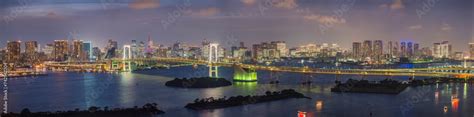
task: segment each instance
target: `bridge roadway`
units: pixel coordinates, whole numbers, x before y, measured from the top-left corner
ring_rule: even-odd
[[[458,75],[467,76],[474,76],[474,68],[458,68],[460,67],[452,68],[424,68],[402,69],[341,69],[328,69],[316,68],[300,67],[278,66],[252,65],[254,64],[227,63],[223,62],[213,63],[209,63],[204,60],[196,60],[181,58],[144,58],[142,59],[129,59],[125,60],[121,59],[113,59],[108,61],[116,61],[121,62],[125,61],[144,62],[158,62],[181,63],[187,63],[201,65],[221,66],[228,67],[232,67],[236,66],[244,68],[260,70],[279,72],[292,72],[297,73],[320,74],[329,74],[352,75],[366,75],[389,76],[428,76],[432,77],[441,76],[460,76]],[[99,62],[100,64],[89,63],[83,64],[64,64],[60,65],[52,63],[48,64],[51,66],[74,67],[91,67],[99,65],[104,65],[110,62]]]

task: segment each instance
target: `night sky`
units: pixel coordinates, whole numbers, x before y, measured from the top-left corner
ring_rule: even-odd
[[[225,46],[237,45],[239,41],[245,42],[247,46],[264,41],[285,41],[292,47],[309,43],[337,43],[346,48],[351,48],[352,41],[373,40],[411,41],[420,43],[422,47],[431,46],[433,42],[447,40],[452,43],[455,51],[466,51],[469,42],[473,41],[473,0],[468,0],[0,0],[0,46],[4,48],[6,40],[38,40],[42,45],[60,39],[76,38],[93,42],[94,46],[103,47],[108,39],[118,40],[120,45],[129,43],[133,40],[146,41],[149,34],[156,43],[169,45],[177,41],[184,42],[193,45],[199,45],[202,40],[206,39],[220,43]]]

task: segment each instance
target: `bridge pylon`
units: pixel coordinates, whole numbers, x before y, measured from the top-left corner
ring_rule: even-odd
[[[209,73],[209,77],[214,78],[219,78],[218,73],[218,66],[213,64],[218,62],[218,48],[219,50],[218,45],[220,44],[214,43],[210,43],[209,46],[209,54],[208,59]]]

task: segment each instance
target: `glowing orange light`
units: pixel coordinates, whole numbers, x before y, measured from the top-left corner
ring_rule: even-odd
[[[456,97],[454,97],[454,99],[453,97],[451,101],[452,105],[452,110],[456,112],[459,106],[459,99]]]
[[[320,100],[316,102],[316,109],[318,112],[322,110],[323,105],[323,101]]]
[[[306,117],[306,112],[300,111],[298,111],[298,117]]]

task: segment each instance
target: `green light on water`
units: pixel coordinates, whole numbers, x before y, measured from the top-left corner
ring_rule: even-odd
[[[247,91],[255,91],[255,90],[257,87],[257,82],[234,82],[233,85],[239,87],[239,88],[244,90]]]
[[[248,81],[246,82],[253,81],[257,81],[257,72],[254,70],[250,70],[236,69],[234,73],[234,80],[237,81]]]

